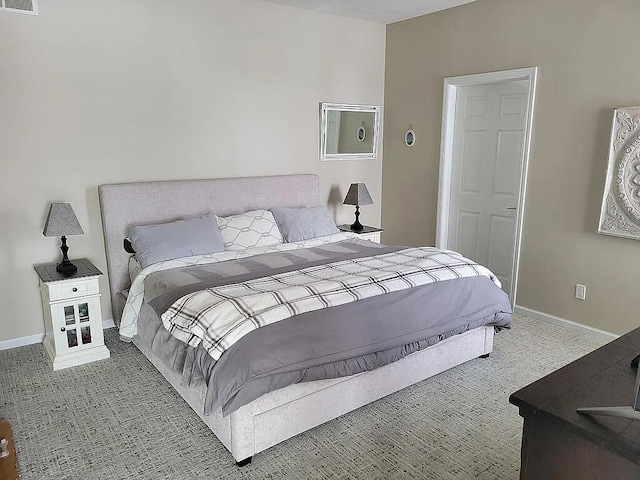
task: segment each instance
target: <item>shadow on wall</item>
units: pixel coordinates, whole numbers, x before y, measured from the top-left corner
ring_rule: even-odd
[[[10,339],[12,334],[4,335],[2,323],[7,322],[11,318],[18,318],[22,314],[27,318],[30,313],[23,313],[23,297],[14,297],[16,291],[24,292],[24,298],[33,293],[37,295],[37,289],[27,290],[22,287],[29,287],[29,282],[33,282],[35,278],[31,262],[24,262],[25,251],[32,249],[38,249],[34,255],[38,260],[50,253],[58,258],[60,239],[45,238],[42,234],[42,230],[50,204],[44,204],[40,215],[36,220],[30,211],[23,209],[0,211],[0,223],[2,231],[0,238],[0,260],[2,267],[0,274],[0,300],[5,307],[2,318],[0,318],[0,339]],[[32,307],[36,309],[40,307]]]
[[[339,208],[342,204],[342,200],[343,196],[341,192],[340,187],[336,185],[332,185],[328,198],[327,202],[328,206],[332,211],[334,220],[337,224],[337,213]]]
[[[602,197],[605,187],[606,170],[607,166],[611,136],[611,125],[614,109],[607,109],[598,113],[598,117],[596,133],[594,137],[594,150],[596,154],[591,167],[591,173],[589,183],[589,191],[594,193],[589,198],[585,211],[585,232],[590,233],[597,232],[599,224],[600,214],[602,202]]]
[[[49,209],[48,203],[43,206],[40,224],[34,224],[31,220],[31,215],[26,210],[12,211],[0,211],[0,223],[3,233],[0,237],[0,252],[2,252],[0,259],[4,272],[15,272],[20,266],[17,261],[21,257],[15,249],[23,247],[24,239],[29,239],[34,237],[34,231],[38,241],[43,240],[43,246],[45,237],[42,234],[43,228]]]
[[[88,224],[85,233],[88,234],[95,235],[95,239],[92,238],[93,242],[97,240],[101,247],[100,253],[103,258],[105,254],[102,227],[102,218],[99,201],[98,192],[98,187],[94,186],[86,189],[85,196],[88,218],[87,220]]]
[[[103,286],[108,286],[108,275],[106,271],[106,256],[102,224],[102,215],[101,213],[97,185],[86,189],[85,196],[87,208],[87,216],[85,233],[88,237],[89,247],[93,253],[91,259],[94,264],[103,271],[103,276],[101,280]],[[107,287],[106,292],[110,292]],[[105,308],[104,303],[103,299],[103,308]],[[104,311],[103,318],[110,318],[104,316]]]

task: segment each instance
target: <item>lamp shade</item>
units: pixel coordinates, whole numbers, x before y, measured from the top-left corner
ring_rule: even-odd
[[[348,205],[355,205],[359,206],[364,205],[369,205],[373,204],[373,202],[365,184],[366,183],[352,183],[350,187],[344,200],[343,204]]]
[[[70,204],[68,203],[52,203],[44,226],[43,233],[44,236],[59,236],[80,235],[85,234]]]

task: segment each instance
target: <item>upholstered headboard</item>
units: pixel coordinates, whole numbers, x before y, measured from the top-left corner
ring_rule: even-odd
[[[170,181],[102,185],[98,188],[101,210],[113,319],[119,325],[124,305],[124,297],[119,293],[130,286],[128,271],[129,254],[124,251],[123,242],[131,226],[169,222],[181,218],[195,216],[210,212],[223,216],[256,209],[266,209],[272,207],[304,207],[320,205],[318,175],[297,175]]]

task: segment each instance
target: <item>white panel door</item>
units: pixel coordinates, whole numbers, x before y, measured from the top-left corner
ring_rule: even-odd
[[[458,251],[467,257],[490,268],[499,278],[505,291],[509,294],[512,280],[516,230],[516,210],[520,188],[520,175],[523,159],[524,137],[528,97],[528,82],[524,80],[513,81],[458,88],[456,101],[448,239],[449,248]]]

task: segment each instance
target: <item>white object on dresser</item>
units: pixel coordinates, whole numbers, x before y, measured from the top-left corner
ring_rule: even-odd
[[[53,362],[53,371],[111,357],[110,353],[104,343],[99,285],[99,277],[103,274],[92,263],[85,259],[74,261],[79,270],[73,275],[65,276],[56,271],[56,264],[35,266],[40,280],[40,289],[45,320],[45,331],[44,348]]]
[[[359,232],[357,231],[351,230],[350,225],[343,224],[345,225],[339,225],[338,227],[340,231],[355,233],[359,235],[359,238],[377,243],[381,243],[381,234],[384,230],[376,227],[364,226],[363,230]]]

